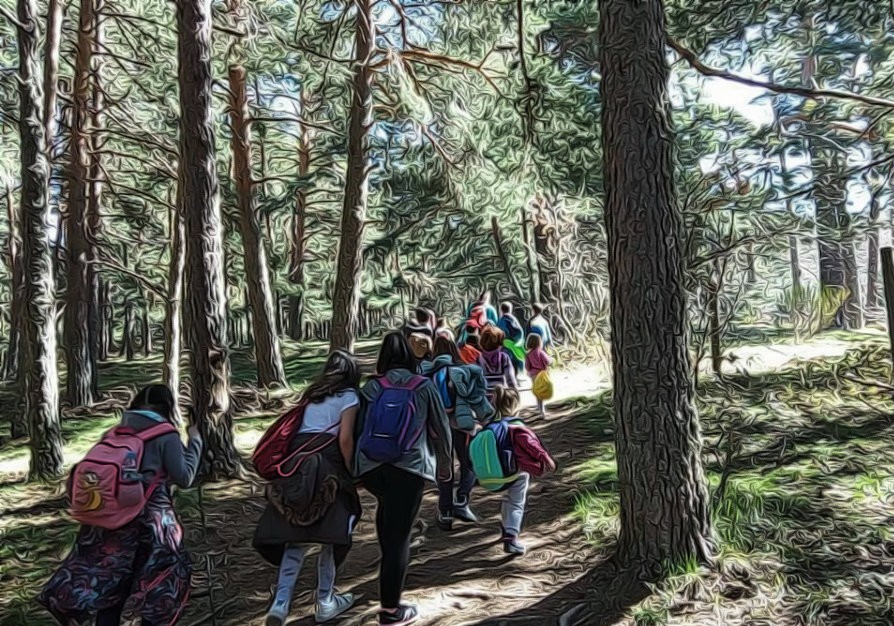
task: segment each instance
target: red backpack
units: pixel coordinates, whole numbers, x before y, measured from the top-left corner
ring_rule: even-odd
[[[311,446],[331,433],[338,424],[333,425],[330,429],[319,433],[304,445],[293,451],[289,451],[292,442],[302,425],[307,401],[302,401],[297,406],[280,417],[269,427],[259,441],[251,459],[256,471],[261,478],[272,480],[293,476],[297,472],[303,461],[322,450],[331,444],[331,440],[325,440],[323,444],[316,449],[308,450]],[[293,466],[288,464],[297,459]]]
[[[161,475],[156,476],[151,485],[145,486],[140,470],[145,443],[162,435],[178,432],[171,423],[162,423],[141,431],[124,426],[119,426],[107,432],[88,452],[84,459],[73,467],[67,485],[71,517],[82,524],[110,529],[118,529],[129,523],[139,515],[162,479]]]

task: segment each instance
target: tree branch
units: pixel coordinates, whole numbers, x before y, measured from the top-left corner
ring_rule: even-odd
[[[860,102],[868,105],[889,108],[894,108],[894,100],[890,100],[846,91],[829,89],[812,89],[805,87],[792,87],[748,78],[717,68],[709,66],[700,61],[694,52],[684,47],[671,37],[666,37],[666,43],[692,66],[699,73],[706,76],[719,78],[758,88],[762,88],[775,93],[782,93],[795,95],[811,99],[833,98]]]

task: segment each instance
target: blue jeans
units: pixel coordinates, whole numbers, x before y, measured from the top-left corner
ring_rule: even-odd
[[[530,480],[530,475],[526,472],[520,472],[517,479],[506,488],[503,492],[503,499],[501,508],[502,522],[505,534],[512,537],[517,537],[520,533],[524,516],[526,502],[526,498]]]
[[[287,608],[291,601],[299,574],[309,547],[307,544],[287,546],[284,551],[279,571],[274,604],[284,604]],[[318,585],[317,602],[331,600],[334,589],[336,570],[333,545],[323,544],[320,549],[318,560]]]

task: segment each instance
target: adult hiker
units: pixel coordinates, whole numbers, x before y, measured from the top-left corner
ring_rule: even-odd
[[[482,331],[480,339],[481,354],[478,360],[478,364],[484,372],[488,387],[492,389],[496,384],[518,389],[518,383],[511,360],[504,347],[505,336],[501,330],[495,326],[488,326]]]
[[[352,532],[361,514],[360,502],[348,468],[353,466],[354,444],[354,427],[359,405],[358,387],[360,379],[359,367],[355,358],[347,352],[335,351],[329,356],[321,374],[304,390],[299,403],[300,425],[285,450],[295,458],[287,462],[268,488],[268,503],[254,534],[253,547],[269,562],[279,567],[275,596],[267,614],[266,626],[280,626],[286,622],[299,573],[311,545],[320,545],[315,610],[315,618],[318,623],[330,621],[348,610],[355,602],[352,593],[337,594],[334,587],[336,571],[350,550]]]
[[[552,346],[552,334],[549,322],[544,316],[545,306],[536,302],[532,307],[533,317],[529,320],[528,327],[529,333],[533,333],[538,335],[542,338],[544,349]]]
[[[413,317],[408,319],[404,327],[405,335],[409,336],[413,334],[421,334],[433,339],[437,325],[437,321],[435,313],[430,309],[423,307],[417,307],[414,311]]]
[[[490,302],[490,291],[486,288],[473,303],[469,308],[464,327],[464,332],[461,340],[465,344],[466,334],[470,331],[481,332],[487,325],[496,325],[498,321],[498,317],[496,311]]]
[[[497,323],[497,327],[504,332],[505,337],[504,341],[504,345],[512,361],[517,376],[524,367],[525,348],[524,343],[525,334],[522,325],[513,313],[512,303],[504,302],[500,305],[501,315]]]
[[[95,616],[96,626],[119,626],[125,603],[130,601],[143,626],[170,626],[178,621],[188,597],[191,572],[190,558],[183,545],[183,531],[172,503],[170,484],[188,488],[193,482],[200,462],[202,440],[195,425],[189,426],[189,443],[185,448],[175,425],[175,399],[166,385],[155,384],[143,388],[133,399],[120,424],[109,431],[72,470],[68,483],[71,516],[82,524],[73,547],[36,599],[64,626],[85,622]]]
[[[365,405],[359,419],[355,472],[363,486],[377,498],[376,527],[381,554],[379,577],[380,602],[379,625],[408,624],[418,618],[416,606],[400,603],[409,561],[410,532],[419,512],[425,482],[445,482],[452,479],[452,450],[448,420],[439,394],[432,381],[416,374],[417,364],[403,333],[391,332],[385,336],[379,353],[375,376],[360,390]]]
[[[434,343],[434,360],[422,362],[421,371],[433,381],[440,395],[449,419],[454,453],[460,468],[459,482],[454,495],[454,480],[439,482],[439,502],[437,524],[443,530],[451,530],[454,518],[473,523],[479,522],[470,506],[470,495],[476,480],[468,450],[469,442],[479,423],[489,418],[495,410],[486,397],[487,386],[482,370],[476,365],[465,364],[462,360],[455,342],[441,336]]]

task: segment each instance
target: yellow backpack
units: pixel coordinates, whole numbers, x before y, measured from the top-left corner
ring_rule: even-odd
[[[547,370],[544,370],[537,374],[533,382],[532,389],[533,394],[538,400],[543,401],[551,399],[554,393],[554,389],[552,381]]]

